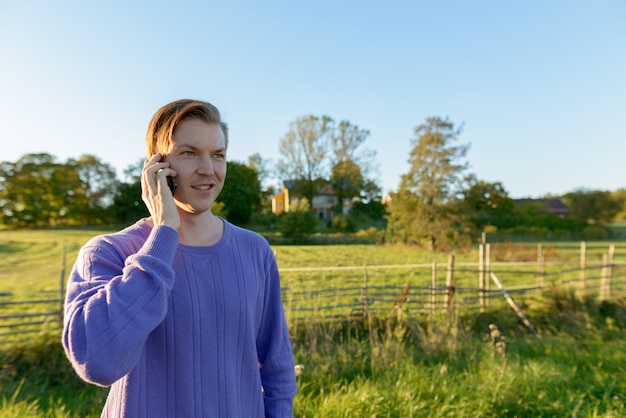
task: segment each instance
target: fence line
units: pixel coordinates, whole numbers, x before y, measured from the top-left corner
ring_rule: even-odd
[[[602,300],[618,295],[626,295],[626,263],[614,261],[614,246],[611,245],[599,264],[588,264],[584,255],[585,245],[581,244],[581,262],[573,267],[571,263],[545,262],[539,243],[537,262],[491,262],[489,243],[482,243],[479,262],[456,263],[453,255],[449,256],[447,264],[429,263],[416,264],[345,266],[310,268],[284,268],[279,270],[283,277],[297,273],[335,273],[346,274],[338,278],[344,285],[312,288],[301,282],[292,284],[290,280],[283,280],[283,304],[289,321],[313,318],[332,320],[339,318],[362,316],[369,313],[391,313],[401,297],[405,308],[418,314],[430,314],[436,312],[449,312],[457,308],[486,310],[490,305],[507,301],[518,296],[529,298],[549,288],[546,282],[558,288],[564,287],[587,293],[593,292]],[[0,292],[0,336],[4,342],[21,335],[60,329],[62,323],[65,275],[65,247],[61,265],[58,298],[15,301],[4,299],[12,295],[8,292]],[[391,284],[372,284],[371,273],[383,270],[388,270],[403,269],[408,271],[401,283]],[[6,306],[38,306],[39,311],[3,313]],[[533,284],[503,285],[513,275],[519,284],[519,277],[528,276],[535,279]],[[414,278],[416,271],[421,271],[424,276],[420,281],[424,285],[416,285]],[[362,279],[350,279],[349,273],[363,272]],[[498,285],[499,290],[489,289],[490,278]],[[445,283],[439,284],[440,272],[445,273]],[[472,285],[472,277],[478,277],[477,285]]]
[[[302,288],[304,284],[296,282],[293,289],[288,280],[283,292],[288,320],[305,320],[312,317],[330,319],[368,313],[390,312],[391,304],[397,300],[399,294],[409,285],[410,290],[406,303],[409,309],[425,314],[441,311],[450,311],[453,306],[484,311],[492,303],[506,301],[511,305],[511,295],[522,296],[527,299],[553,287],[560,288],[569,288],[574,291],[597,294],[602,301],[614,295],[623,296],[626,292],[626,263],[615,262],[613,258],[614,246],[610,245],[608,255],[604,256],[601,264],[582,263],[574,267],[570,263],[544,262],[541,245],[538,245],[538,262],[490,262],[489,243],[478,253],[486,259],[481,263],[459,263],[455,266],[454,257],[450,256],[446,271],[445,286],[437,283],[438,270],[442,263],[378,266],[359,266],[311,268],[294,268],[280,270],[289,273],[345,271],[363,270],[366,277],[368,270],[401,268],[431,270],[431,285],[416,286],[412,283],[383,286],[359,285],[356,281],[352,287],[331,287],[320,289]],[[459,275],[478,276],[478,286],[459,285]],[[505,286],[498,279],[500,275],[506,280],[515,275],[517,284]],[[535,277],[534,283],[519,284],[519,276]],[[494,291],[489,288],[490,278],[500,283],[499,290]],[[511,269],[510,266],[523,267],[537,267],[530,269]],[[421,283],[428,283],[425,271]]]
[[[26,305],[30,307],[34,305],[40,305],[42,310],[34,312],[9,313],[0,315],[0,337],[2,341],[13,340],[17,337],[27,334],[39,333],[45,331],[51,331],[58,330],[62,322],[62,312],[59,308],[60,301],[57,297],[53,299],[27,300],[17,301],[0,301],[0,309],[5,306]],[[33,320],[33,318],[38,318],[38,320]]]

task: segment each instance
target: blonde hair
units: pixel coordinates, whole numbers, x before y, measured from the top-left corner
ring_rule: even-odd
[[[172,102],[161,107],[155,114],[149,124],[146,136],[146,149],[148,158],[158,152],[165,155],[169,149],[171,144],[174,131],[178,123],[185,119],[194,118],[201,120],[207,123],[219,123],[224,135],[226,149],[228,146],[228,127],[226,123],[221,120],[221,116],[219,110],[210,103],[203,101],[187,99],[183,99]]]

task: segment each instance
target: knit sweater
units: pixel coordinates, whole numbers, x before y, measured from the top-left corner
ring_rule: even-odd
[[[279,276],[275,258],[267,242],[257,234],[235,226],[224,220],[224,233],[219,242],[212,246],[202,247],[179,244],[177,230],[164,226],[150,227],[146,220],[141,221],[117,233],[93,238],[81,250],[69,278],[66,297],[63,342],[66,353],[78,375],[87,382],[111,387],[102,415],[109,417],[279,417],[292,416],[293,399],[296,391],[294,364],[281,298]]]

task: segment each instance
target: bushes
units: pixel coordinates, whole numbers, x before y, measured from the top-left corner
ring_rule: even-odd
[[[290,210],[284,214],[279,222],[279,229],[285,238],[300,238],[312,234],[315,230],[317,223],[317,218],[310,210],[310,204],[306,198],[296,199],[290,206]]]

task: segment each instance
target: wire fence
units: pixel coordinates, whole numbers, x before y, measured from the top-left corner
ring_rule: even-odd
[[[15,301],[4,299],[11,295],[5,293],[0,301],[0,334],[0,341],[19,340],[31,334],[54,331],[60,329],[62,322],[62,311],[59,305],[63,302],[59,298],[47,299]],[[7,308],[12,307],[24,307],[19,309],[20,313],[1,313]],[[34,308],[35,312],[28,312]]]
[[[466,265],[460,268],[432,265],[386,266],[342,268],[339,280],[331,278],[332,268],[318,269],[318,279],[310,277],[308,281],[298,281],[295,274],[311,270],[293,269],[280,273],[290,282],[288,274],[294,274],[294,283],[283,288],[283,300],[288,321],[295,321],[315,319],[334,320],[370,314],[390,314],[400,305],[405,312],[414,315],[422,315],[459,310],[472,311],[482,311],[508,304],[523,308],[543,297],[546,292],[569,292],[605,299],[626,297],[626,264],[615,263],[586,266],[584,270],[554,263],[550,265],[551,271],[544,270],[539,276],[537,271],[528,268],[530,263],[499,263],[488,270],[483,271]],[[403,269],[406,282],[386,285],[371,284],[373,268],[382,270]],[[480,283],[478,279],[484,272],[495,286],[486,281]],[[323,288],[313,286],[325,280],[329,286]],[[334,285],[342,281],[344,286]]]
[[[535,303],[548,291],[571,292],[595,296],[601,300],[626,297],[626,262],[614,262],[611,247],[600,263],[589,265],[583,255],[579,264],[565,263],[545,263],[540,255],[536,262],[490,262],[489,243],[480,250],[480,260],[476,263],[456,263],[451,255],[447,263],[311,268],[281,268],[282,294],[288,323],[311,319],[329,321],[358,317],[368,314],[381,315],[390,314],[399,306],[409,314],[418,315],[465,310],[482,311],[507,304],[519,315],[528,304]],[[61,267],[58,296],[31,300],[14,300],[10,292],[0,293],[0,341],[5,342],[28,338],[31,333],[58,332],[62,325],[65,267]]]

